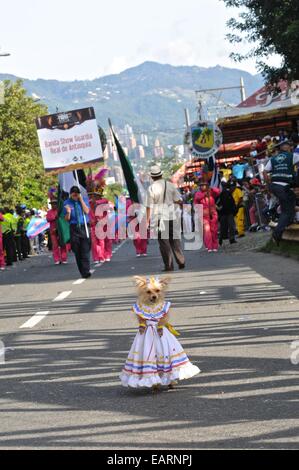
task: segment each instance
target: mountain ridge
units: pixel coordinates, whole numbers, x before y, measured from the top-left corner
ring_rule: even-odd
[[[41,101],[47,104],[50,113],[55,112],[57,107],[61,111],[91,106],[95,108],[98,121],[103,128],[107,127],[108,116],[116,126],[123,126],[127,123],[134,127],[142,128],[146,132],[153,130],[161,131],[166,128],[182,128],[184,124],[184,108],[189,108],[192,118],[196,118],[196,101],[195,90],[206,88],[211,88],[239,86],[241,76],[244,80],[248,96],[264,84],[260,75],[253,75],[248,72],[235,68],[223,67],[219,65],[207,68],[198,66],[176,66],[149,61],[145,61],[141,64],[123,71],[118,74],[112,74],[89,80],[81,80],[65,81],[39,78],[35,80],[21,78],[29,95],[33,94],[41,97]],[[222,98],[225,102],[236,105],[240,102],[240,90],[231,90],[223,93]],[[0,74],[0,80],[9,79],[14,81],[20,78],[10,74]]]

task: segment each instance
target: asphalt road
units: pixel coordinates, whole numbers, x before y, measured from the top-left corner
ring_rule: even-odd
[[[252,251],[242,251],[242,242],[239,247],[216,254],[201,252],[187,252],[187,271],[174,273],[168,297],[173,302],[172,322],[181,333],[181,341],[192,361],[203,371],[199,376],[184,382],[175,390],[153,394],[147,391],[132,391],[121,387],[118,377],[136,331],[136,324],[129,309],[136,299],[132,275],[159,273],[161,262],[155,242],[151,242],[148,258],[136,259],[131,241],[122,245],[110,263],[98,267],[90,280],[74,285],[79,278],[73,259],[68,266],[54,266],[49,255],[33,258],[0,275],[0,338],[5,346],[5,363],[0,366],[0,449],[148,449],[299,448],[299,365],[291,364],[291,353],[299,357],[299,342],[296,350],[291,349],[292,342],[299,340],[299,301],[298,262]]]

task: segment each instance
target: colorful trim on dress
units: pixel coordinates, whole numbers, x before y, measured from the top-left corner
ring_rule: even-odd
[[[137,302],[133,306],[133,312],[142,318],[146,320],[159,320],[168,313],[169,310],[171,305],[171,302],[165,302],[162,306],[162,304],[158,305],[158,308],[155,310],[152,308],[148,306],[143,305],[139,305]]]

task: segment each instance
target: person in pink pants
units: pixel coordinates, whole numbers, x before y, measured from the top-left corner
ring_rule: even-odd
[[[139,222],[135,227],[135,225],[137,222],[136,218],[138,215],[138,211],[135,211],[133,207],[130,211],[130,209],[133,204],[133,202],[129,199],[127,199],[126,207],[127,213],[127,219],[128,229],[129,231],[129,226],[133,221],[134,223],[135,231],[133,241],[136,251],[136,256],[138,257],[143,256],[147,256],[147,237],[144,238],[144,237],[140,230],[140,226]],[[131,213],[133,208],[134,212],[135,213]],[[143,222],[145,225],[145,220]]]
[[[136,230],[134,240],[133,240],[136,251],[137,258],[138,257],[143,256],[147,256],[147,243],[148,245],[147,239],[142,238],[139,227],[139,223],[136,227]]]
[[[91,228],[91,237],[92,255],[94,263],[97,264],[102,261],[104,261],[104,251],[101,242],[102,241],[98,239],[96,235],[96,227],[98,220],[96,216],[97,200],[97,193],[90,193],[90,211],[89,215]]]
[[[2,233],[1,222],[5,219],[0,211],[0,270],[4,270],[5,268],[5,260],[4,256],[3,241]]]
[[[67,264],[67,246],[59,246],[59,241],[57,231],[57,222],[58,216],[57,201],[52,200],[50,204],[51,204],[52,208],[47,212],[47,220],[50,224],[50,233],[52,244],[52,248],[54,263],[58,265],[59,264]]]
[[[249,210],[249,213],[251,226],[256,225],[257,225],[256,211],[256,207],[255,203],[254,203]]]
[[[102,233],[100,238],[98,237],[96,232],[95,232],[99,249],[100,257],[100,262],[110,262],[112,257],[113,245],[114,238],[109,233],[107,223],[102,228],[103,232],[107,234],[104,237]],[[102,198],[96,201],[97,209],[95,213],[96,221],[96,226],[99,222],[102,223],[108,216],[108,206],[111,206],[111,211],[113,207],[106,198]],[[105,210],[101,210],[100,205],[106,205]]]
[[[207,183],[200,183],[200,191],[196,192],[194,199],[194,205],[203,204],[203,226],[204,244],[209,252],[217,252],[219,248],[218,233],[218,215],[216,207],[216,200],[220,194],[220,189],[216,188],[210,188]]]

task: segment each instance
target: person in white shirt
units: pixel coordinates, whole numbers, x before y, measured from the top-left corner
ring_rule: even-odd
[[[148,189],[146,198],[147,216],[147,225],[151,221],[158,235],[159,246],[165,267],[164,271],[174,271],[174,265],[173,256],[181,270],[185,268],[185,259],[181,244],[181,213],[180,206],[183,202],[180,194],[176,187],[171,183],[163,179],[163,174],[159,166],[156,165],[151,168],[151,176],[154,182]]]

